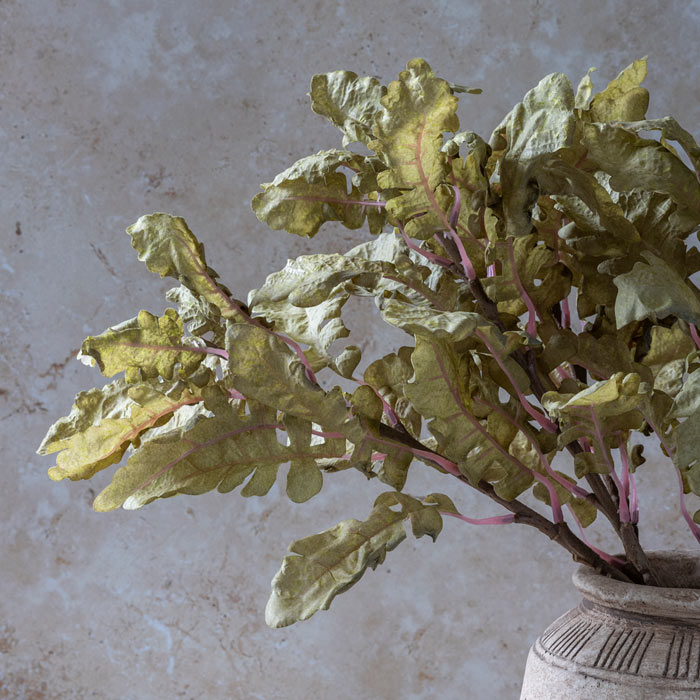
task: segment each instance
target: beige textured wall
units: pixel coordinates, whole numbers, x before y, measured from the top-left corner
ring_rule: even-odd
[[[445,79],[485,88],[482,97],[462,97],[462,125],[487,137],[495,123],[545,74],[562,70],[576,83],[591,65],[600,67],[593,80],[599,89],[634,59],[649,54],[650,116],[674,115],[698,137],[699,13],[697,1],[541,0],[475,2],[398,0],[341,2],[286,0],[180,3],[145,0],[0,0],[0,469],[0,699],[192,700],[318,698],[335,700],[516,698],[528,646],[542,627],[577,600],[568,581],[573,567],[564,550],[517,526],[488,529],[448,522],[438,542],[407,541],[328,611],[289,629],[269,630],[262,619],[270,581],[290,541],[350,517],[365,518],[379,487],[353,472],[329,478],[323,494],[305,505],[292,505],[275,489],[265,500],[215,494],[166,500],[139,511],[97,515],[90,508],[92,495],[107,481],[51,483],[45,474],[52,461],[33,454],[48,425],[69,410],[74,395],[101,377],[72,359],[82,339],[145,309],[162,312],[161,293],[172,285],[153,276],[137,261],[123,230],[143,213],[166,211],[184,216],[207,247],[210,261],[239,299],[297,254],[346,250],[364,234],[328,227],[311,242],[269,230],[255,219],[248,203],[259,187],[302,155],[341,145],[338,131],[310,111],[306,94],[312,74],[343,68],[391,81],[411,57],[424,56]],[[670,465],[657,457],[641,477],[643,515],[666,520],[642,531],[649,547],[694,547],[679,518]],[[357,320],[355,326],[369,353],[376,354],[400,338]],[[456,496],[464,512],[479,516],[494,512],[467,491]],[[437,489],[415,474],[408,490]]]

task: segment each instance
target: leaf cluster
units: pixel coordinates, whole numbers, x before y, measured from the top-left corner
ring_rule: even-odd
[[[365,521],[344,520],[327,531],[294,542],[273,582],[265,619],[273,626],[292,624],[327,606],[404,539],[408,522],[415,536],[440,534],[444,514],[472,522],[442,493],[419,498],[403,492],[410,465],[416,461],[437,471],[436,478],[477,488],[511,513],[487,522],[525,522],[547,533],[592,566],[608,565],[607,574],[644,577],[644,555],[638,544],[638,507],[633,473],[644,461],[634,435],[656,433],[684,491],[700,495],[700,378],[696,324],[700,324],[700,291],[692,279],[700,269],[700,254],[690,241],[700,224],[700,147],[673,118],[647,119],[646,58],[634,62],[603,90],[595,94],[589,72],[575,88],[561,72],[545,76],[503,119],[487,140],[458,126],[458,93],[479,94],[438,77],[423,59],[413,59],[390,85],[343,70],[314,76],[310,93],[312,110],[340,128],[343,146],[302,158],[267,183],[251,202],[254,213],[271,228],[310,238],[329,220],[370,232],[367,241],[343,253],[302,255],[272,274],[243,301],[237,300],[206,261],[204,249],[182,218],[160,213],[144,216],[127,230],[137,254],[151,271],[178,282],[165,296],[175,305],[160,318],[146,311],[83,342],[79,357],[109,377],[123,375],[104,387],[79,393],[70,414],[52,425],[38,452],[58,453],[51,479],[84,479],[123,462],[94,503],[95,510],[136,509],[158,498],[240,488],[243,496],[267,495],[287,462],[286,493],[297,504],[316,496],[328,476],[351,468],[388,485]],[[372,297],[383,321],[406,332],[407,345],[368,363],[359,377],[360,347],[335,343],[350,335],[342,310],[351,296]],[[603,513],[625,545],[627,570],[615,570],[613,559],[573,537],[565,521],[568,516],[582,529]],[[355,391],[323,388],[316,374],[355,382]],[[544,503],[551,520],[523,504],[529,494]],[[551,466],[568,453],[570,465]],[[349,150],[358,142],[369,155]],[[639,134],[660,132],[659,141]]]

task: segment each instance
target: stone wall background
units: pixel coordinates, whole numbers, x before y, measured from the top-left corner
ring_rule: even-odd
[[[271,580],[291,540],[323,529],[346,517],[366,518],[379,486],[347,471],[326,480],[325,494],[301,506],[292,504],[275,488],[265,500],[215,494],[164,500],[137,512],[94,513],[89,504],[110,476],[102,472],[93,482],[51,482],[45,474],[52,462],[33,453],[50,424],[69,411],[74,394],[104,380],[73,359],[82,340],[144,309],[161,314],[168,282],[149,273],[137,259],[123,230],[143,213],[166,211],[184,216],[207,248],[208,259],[239,299],[298,254],[346,250],[369,234],[326,226],[312,242],[269,230],[253,215],[248,202],[263,183],[304,155],[340,145],[340,132],[310,110],[306,94],[312,74],[344,68],[390,82],[412,57],[423,56],[443,78],[485,89],[481,96],[461,96],[461,125],[485,136],[541,77],[555,71],[565,72],[575,85],[591,65],[597,90],[635,59],[649,55],[650,117],[673,115],[698,138],[700,133],[698,1],[548,0],[332,2],[200,0],[199,4],[125,0],[0,0],[0,469],[0,698],[36,700],[291,699],[383,700],[517,698],[528,646],[549,622],[576,602],[567,554],[535,533],[512,527],[476,528],[449,521],[437,543],[408,540],[353,589],[306,623],[281,630],[268,630],[262,618]],[[652,458],[639,477],[644,524],[643,543],[651,548],[694,547],[679,516],[672,467],[652,448]],[[356,337],[375,358],[402,340],[370,320],[370,305],[352,311]],[[466,489],[456,497],[463,512],[480,517],[494,512]],[[428,480],[415,472],[408,489],[419,493]]]

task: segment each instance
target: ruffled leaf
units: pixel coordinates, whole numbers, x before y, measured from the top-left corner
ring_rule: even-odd
[[[352,185],[348,195],[348,184],[346,175],[336,170],[342,166],[348,166],[355,170],[363,170],[364,158],[348,151],[328,150],[301,159],[280,174],[270,183],[262,183],[263,192],[254,196],[251,205],[257,217],[274,230],[283,229],[292,234],[310,238],[315,236],[322,224],[328,221],[338,221],[351,230],[360,228],[364,223],[369,209],[375,206],[370,199],[366,199],[358,188]]]
[[[206,264],[204,247],[196,238],[182,218],[163,213],[154,214],[140,217],[136,223],[126,229],[131,238],[133,247],[137,250],[139,260],[145,263],[149,270],[158,274],[162,277],[168,276],[176,279],[193,293],[218,309],[224,318],[234,321],[245,320],[245,315],[241,310],[241,305],[231,298],[229,290],[217,281],[218,274]]]
[[[359,78],[354,72],[340,70],[312,76],[310,93],[312,110],[328,119],[344,133],[342,147],[354,142],[368,143],[372,138],[372,130],[377,116],[383,109],[380,101],[386,90],[377,79],[370,77]]]
[[[250,415],[243,412],[219,389],[213,387],[205,392],[205,407],[215,415],[202,410],[187,422],[169,429],[161,429],[157,436],[143,440],[125,466],[116,471],[111,484],[98,495],[93,506],[97,511],[107,511],[122,506],[127,509],[137,509],[157,498],[165,498],[181,493],[195,495],[215,489],[222,493],[230,492],[250,477],[241,493],[245,496],[261,496],[266,494],[275,482],[279,466],[290,460],[295,464],[303,463],[306,468],[317,458],[341,457],[345,452],[345,439],[312,440],[308,426],[301,430],[298,422],[293,425],[290,445],[282,445],[277,440],[276,431],[285,426],[277,420],[275,409],[249,401]],[[288,492],[295,501],[306,500],[318,492],[318,475],[310,475],[309,470],[296,468],[294,473],[288,476]]]
[[[265,618],[269,627],[278,628],[308,619],[317,611],[328,609],[336,595],[347,590],[360,579],[368,568],[374,569],[384,561],[386,555],[406,538],[405,521],[410,520],[416,538],[428,533],[434,540],[440,530],[442,522],[436,507],[423,505],[420,501],[402,494],[381,494],[366,521],[346,520],[326,531],[294,542],[289,547],[290,555],[286,556],[271,585],[272,591],[266,607]]]
[[[393,217],[407,222],[406,231],[409,236],[424,239],[430,238],[436,231],[449,229],[448,211],[452,203],[450,188],[440,186],[446,184],[450,168],[447,156],[442,150],[444,132],[455,132],[459,126],[456,114],[457,100],[447,82],[436,77],[424,59],[414,59],[407,64],[407,70],[400,73],[398,80],[391,83],[381,101],[385,110],[378,115],[374,129],[375,138],[367,145],[378,154],[388,168],[377,175],[378,186],[383,190],[396,189],[403,191],[402,195],[389,199],[386,210]]]
[[[612,80],[604,90],[594,96],[586,115],[592,122],[607,122],[617,120],[635,120],[644,118],[649,101],[649,92],[640,86],[647,74],[647,56],[635,61],[623,70],[616,78]]]
[[[294,416],[311,421],[323,421],[323,425],[340,427],[347,417],[348,409],[338,386],[328,393],[307,378],[306,371],[297,354],[279,337],[264,329],[250,325],[236,324],[229,328],[226,338],[226,346],[229,356],[226,379],[231,385],[245,396]]]
[[[96,364],[107,378],[124,371],[127,382],[132,383],[161,376],[166,379],[172,379],[176,366],[178,377],[186,378],[197,370],[205,356],[201,345],[195,345],[193,340],[183,338],[184,326],[175,309],[167,309],[160,319],[146,311],[141,311],[138,316],[108,329],[98,336],[90,336],[83,342],[78,358],[89,364]]]
[[[615,305],[615,315],[618,329],[631,322],[650,318],[654,322],[672,315],[691,323],[700,324],[700,302],[698,296],[680,275],[662,259],[650,252],[644,251],[640,254],[647,262],[637,262],[630,272],[616,276],[614,282],[618,289]]]

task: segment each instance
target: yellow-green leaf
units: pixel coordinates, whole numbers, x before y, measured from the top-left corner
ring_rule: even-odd
[[[108,329],[98,336],[89,336],[83,343],[78,357],[88,364],[96,364],[107,378],[124,371],[127,382],[133,383],[145,379],[154,379],[160,376],[166,379],[172,379],[176,366],[178,376],[184,378],[194,373],[205,357],[203,342],[192,339],[183,339],[184,326],[175,309],[167,309],[160,319],[144,310],[136,317]]]
[[[49,470],[50,478],[57,481],[67,478],[74,480],[91,478],[97,472],[120,461],[129,446],[137,446],[144,433],[168,422],[175,413],[184,407],[194,405],[202,401],[201,393],[196,388],[168,384],[161,386],[145,383],[129,386],[122,379],[100,388],[78,394],[70,414],[54,425],[39,449],[42,454],[58,451],[56,465]]]
[[[240,304],[233,300],[228,289],[216,281],[218,276],[216,272],[206,264],[204,247],[196,238],[183,218],[163,213],[154,214],[140,217],[136,223],[126,229],[131,238],[133,247],[137,250],[139,260],[145,263],[149,270],[158,274],[162,277],[169,276],[174,278],[193,292],[218,308],[224,318],[236,321],[245,320],[245,316],[241,311]]]
[[[339,387],[327,392],[309,380],[306,371],[297,354],[279,337],[261,328],[249,325],[236,324],[229,327],[226,338],[226,345],[229,356],[227,371],[227,378],[231,385],[245,396],[294,416],[316,422],[323,421],[324,426],[340,427],[347,417],[348,410]]]
[[[374,569],[384,561],[387,552],[392,550],[406,538],[404,523],[410,517],[416,537],[426,534],[436,537],[441,525],[440,515],[434,506],[425,506],[416,499],[400,494],[382,494],[366,521],[345,520],[327,531],[292,542],[288,550],[292,553],[286,556],[271,585],[271,595],[266,606],[265,617],[268,626],[278,628],[308,619],[317,611],[328,609],[336,595],[347,590],[360,579],[368,568]],[[392,510],[393,505],[399,506],[401,510]]]
[[[380,101],[386,90],[376,78],[368,77],[360,78],[353,72],[341,70],[327,73],[314,75],[311,82],[311,106],[313,111],[327,118],[343,132],[343,147],[354,142],[362,142],[366,144],[372,139],[371,131],[377,115],[383,110]]]
[[[438,193],[437,188],[446,182],[450,170],[447,155],[441,150],[443,145],[443,132],[456,132],[458,127],[457,100],[447,82],[436,77],[427,62],[422,59],[413,59],[407,65],[407,69],[400,73],[398,80],[391,83],[381,101],[385,111],[378,114],[374,128],[375,139],[367,144],[386,163],[387,169],[378,174],[377,179],[380,189],[397,189],[403,191],[402,195],[389,199],[386,209],[390,215],[407,222],[406,231],[409,236],[425,239],[431,237],[436,230],[446,230],[449,226],[447,210],[452,204],[446,192]]]

